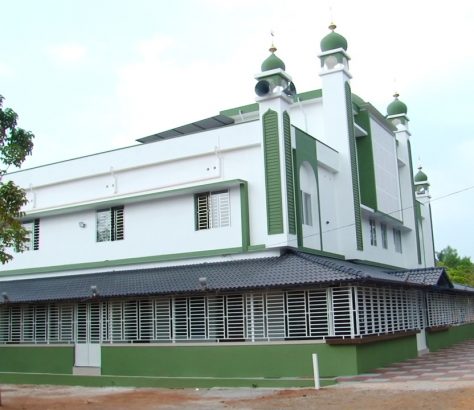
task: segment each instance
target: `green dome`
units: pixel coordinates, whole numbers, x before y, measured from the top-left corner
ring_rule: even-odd
[[[352,96],[352,102],[359,106],[359,107],[367,104],[361,97],[353,93],[352,92],[351,98]]]
[[[327,35],[321,40],[320,45],[321,51],[324,52],[336,49],[341,48],[347,51],[347,45],[348,47],[347,41],[343,36],[333,31],[337,25],[332,24],[328,27],[332,30],[332,32]]]
[[[261,70],[262,72],[280,68],[280,69],[285,70],[285,65],[283,61],[273,53],[277,49],[273,47],[269,49],[271,50],[272,54],[264,60],[261,66]]]
[[[387,110],[387,115],[391,116],[392,115],[396,115],[407,114],[407,105],[398,99],[399,94],[397,93],[395,94],[394,95],[395,99],[388,105]]]
[[[414,180],[416,182],[420,183],[427,182],[428,180],[428,178],[426,174],[422,171],[422,167],[417,168],[419,169],[418,173],[415,175]]]

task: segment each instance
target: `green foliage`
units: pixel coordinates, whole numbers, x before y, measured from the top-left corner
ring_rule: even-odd
[[[19,219],[22,215],[21,211],[21,207],[27,203],[26,194],[24,190],[18,187],[11,181],[3,182],[3,178],[7,171],[9,166],[20,167],[27,155],[31,154],[33,146],[33,134],[17,127],[18,116],[12,109],[8,108],[3,109],[3,98],[0,94],[0,261],[3,265],[12,259],[12,255],[8,253],[9,248],[19,252],[23,251],[25,243],[27,239],[28,232],[23,228]]]
[[[460,257],[456,249],[448,246],[436,254],[438,259],[437,266],[445,267],[451,280],[454,282],[474,287],[474,264],[469,257]]]

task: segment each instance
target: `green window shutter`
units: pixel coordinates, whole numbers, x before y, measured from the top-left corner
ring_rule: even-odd
[[[358,113],[355,117],[355,122],[361,127],[367,131],[368,135],[362,137],[356,138],[356,142],[358,162],[358,168],[361,203],[375,210],[377,209],[376,183],[375,178],[375,170],[370,122],[369,114],[367,110]]]
[[[356,241],[358,250],[363,250],[362,222],[361,217],[360,199],[359,180],[357,158],[357,153],[353,119],[352,108],[351,89],[349,83],[346,82],[345,86],[346,98],[346,108],[347,120],[349,136],[349,140],[351,163],[353,194],[355,217]]]
[[[291,142],[291,138],[290,117],[286,110],[283,114],[284,142],[285,148],[285,158],[286,178],[287,192],[288,214],[289,234],[296,234],[295,200],[294,180],[293,171],[292,155]]]
[[[272,110],[268,110],[263,116],[263,134],[264,158],[266,189],[267,221],[268,234],[276,234],[283,233],[283,223],[282,200],[281,184],[280,163],[279,141],[278,128],[278,113]]]

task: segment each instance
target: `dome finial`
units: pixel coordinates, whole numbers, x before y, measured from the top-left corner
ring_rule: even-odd
[[[345,51],[347,51],[347,40],[340,34],[335,32],[336,26],[332,21],[328,28],[332,31],[328,34],[321,40],[320,45],[321,51],[324,52],[341,48]]]
[[[270,52],[274,53],[278,50],[277,49],[274,44],[274,37],[275,35],[273,30],[272,29],[270,33],[272,38],[272,43],[270,48],[269,49]]]
[[[399,99],[399,94],[400,93],[396,92],[393,95],[394,99],[387,107],[387,114],[388,116],[399,115],[405,115],[406,117],[407,111],[407,105],[400,100]]]

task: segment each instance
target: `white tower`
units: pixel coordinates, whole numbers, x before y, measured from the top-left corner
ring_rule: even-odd
[[[321,72],[324,125],[324,140],[340,154],[339,169],[335,179],[335,186],[337,209],[337,216],[339,252],[350,258],[358,259],[363,248],[363,244],[358,169],[350,83],[351,75],[349,71],[349,62],[350,58],[347,52],[347,42],[345,38],[334,31],[336,26],[332,23],[328,28],[332,31],[321,40],[321,53],[319,57],[321,61]]]
[[[263,161],[264,165],[266,188],[267,230],[269,237],[267,246],[297,246],[295,198],[290,120],[289,109],[296,91],[291,78],[285,71],[285,63],[275,55],[276,48],[273,44],[269,50],[272,54],[261,64],[261,72],[255,76],[258,81],[255,87],[257,96],[256,100],[259,104],[259,112],[262,128]]]

